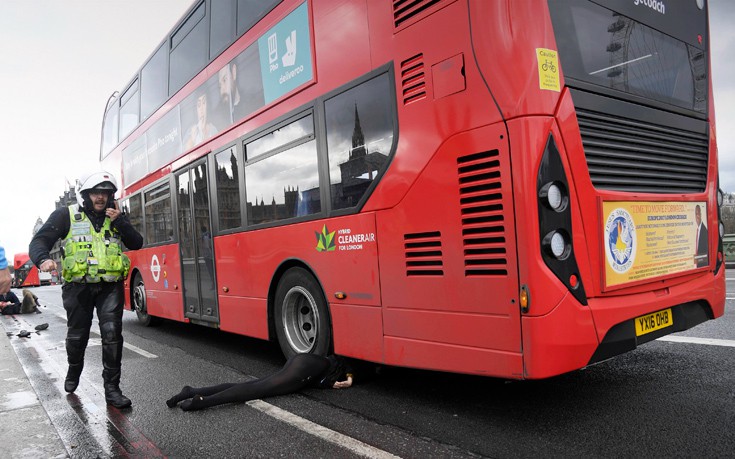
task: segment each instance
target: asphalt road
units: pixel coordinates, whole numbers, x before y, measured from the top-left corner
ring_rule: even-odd
[[[26,315],[2,322],[8,333],[47,322],[50,328],[25,340],[14,336],[10,340],[47,413],[74,457],[113,457],[130,455],[148,457],[432,457],[733,457],[735,442],[735,270],[727,270],[728,299],[725,316],[674,336],[678,341],[654,341],[629,353],[588,368],[542,381],[511,381],[386,367],[368,381],[347,390],[307,390],[297,394],[189,413],[166,407],[165,400],[186,385],[198,386],[240,381],[273,373],[284,363],[277,345],[192,325],[169,322],[154,328],[141,327],[133,312],[124,313],[125,348],[122,389],[134,401],[133,409],[121,411],[105,407],[102,386],[99,335],[92,335],[81,385],[74,396],[63,393],[63,380],[66,369],[64,345],[65,319],[58,286],[33,289],[44,306],[42,314]]]

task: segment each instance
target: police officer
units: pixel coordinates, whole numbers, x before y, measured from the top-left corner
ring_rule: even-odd
[[[57,240],[62,239],[62,276],[65,282],[62,288],[62,301],[67,314],[67,327],[66,348],[69,367],[63,388],[70,393],[76,390],[83,367],[85,351],[88,341],[94,311],[96,307],[102,341],[103,378],[106,402],[118,408],[125,408],[132,404],[131,400],[123,395],[119,387],[123,344],[122,329],[122,318],[124,299],[123,279],[127,276],[130,264],[128,257],[122,253],[122,243],[129,249],[135,250],[142,247],[143,239],[121,212],[114,198],[117,187],[115,178],[109,173],[102,171],[85,175],[78,180],[76,186],[77,204],[55,210],[33,238],[29,247],[29,253],[32,260],[41,270],[47,272],[57,269],[56,263],[50,258],[49,252]]]

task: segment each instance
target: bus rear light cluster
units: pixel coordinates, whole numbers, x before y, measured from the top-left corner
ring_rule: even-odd
[[[542,245],[550,254],[559,260],[563,260],[567,258],[571,251],[571,245],[568,239],[562,231],[552,231],[543,238]]]
[[[568,194],[563,184],[558,182],[549,182],[540,189],[539,196],[544,203],[551,209],[557,212],[563,212],[568,204]]]
[[[539,222],[540,250],[542,258],[547,266],[581,304],[587,305],[587,300],[574,254],[572,236],[571,200],[566,172],[553,136],[549,135],[540,164],[537,180],[537,187]]]

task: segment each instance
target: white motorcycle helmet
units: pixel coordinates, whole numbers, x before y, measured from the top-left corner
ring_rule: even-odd
[[[76,183],[75,191],[77,202],[80,207],[84,207],[91,208],[91,202],[89,199],[89,192],[92,190],[99,190],[108,191],[111,199],[113,198],[118,189],[115,177],[111,174],[105,171],[98,171],[81,176]]]

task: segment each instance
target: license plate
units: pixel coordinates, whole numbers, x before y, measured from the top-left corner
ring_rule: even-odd
[[[635,320],[636,336],[641,336],[673,325],[673,317],[671,308],[664,310],[638,317]]]

